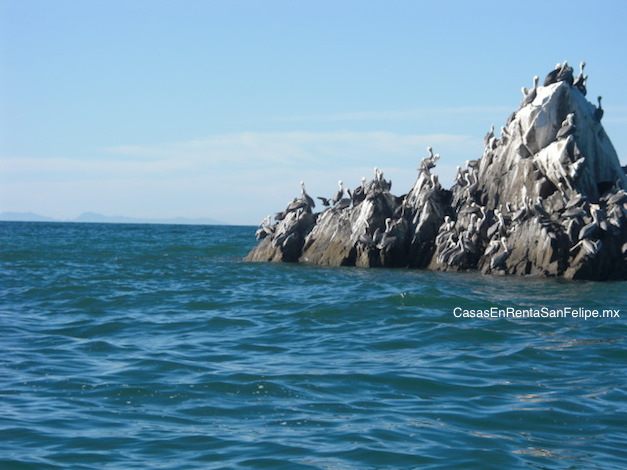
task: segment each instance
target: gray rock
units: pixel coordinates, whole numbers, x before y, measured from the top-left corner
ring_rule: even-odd
[[[296,261],[326,266],[407,267],[447,271],[476,270],[483,273],[548,276],[596,280],[627,279],[627,176],[601,123],[599,108],[588,102],[579,87],[573,86],[567,75],[554,77],[547,86],[534,86],[496,138],[492,129],[485,138],[483,155],[460,169],[451,190],[443,189],[433,171],[439,157],[429,148],[429,156],[422,160],[416,182],[406,196],[396,197],[390,193],[391,184],[375,168],[375,179],[353,190],[350,198],[339,199],[333,206],[315,215],[303,198],[294,200],[273,227],[262,227],[262,239],[245,259],[253,261]]]

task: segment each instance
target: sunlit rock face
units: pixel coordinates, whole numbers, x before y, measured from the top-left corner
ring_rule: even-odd
[[[585,88],[573,83],[572,70],[565,63],[560,70],[566,73],[542,86],[533,86],[497,136],[492,131],[486,135],[483,154],[459,170],[451,190],[442,189],[434,170],[439,156],[431,152],[421,161],[416,182],[407,194],[397,197],[390,193],[391,184],[377,168],[374,178],[351,191],[337,195],[328,208],[315,214],[304,193],[276,218],[274,224],[266,223],[258,231],[259,243],[245,259],[249,261],[288,261],[330,266],[407,267],[449,271],[477,270],[484,273],[548,276],[596,280],[627,279],[627,179],[618,157],[601,124],[602,113],[600,98],[596,106],[585,99]]]

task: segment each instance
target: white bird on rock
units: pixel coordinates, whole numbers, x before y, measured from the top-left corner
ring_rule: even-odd
[[[337,204],[342,198],[344,193],[343,182],[344,181],[340,180],[338,182],[338,190],[331,200],[332,204]]]

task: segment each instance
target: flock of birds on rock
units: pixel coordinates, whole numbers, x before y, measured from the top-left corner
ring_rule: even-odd
[[[415,244],[421,236],[420,216],[428,208],[439,220],[432,242],[435,264],[442,268],[469,269],[482,265],[485,272],[495,271],[503,268],[513,249],[507,241],[523,224],[537,223],[553,250],[574,257],[595,257],[601,249],[603,233],[620,234],[627,225],[627,194],[618,182],[599,189],[600,198],[594,202],[576,191],[575,184],[586,159],[578,149],[574,139],[577,128],[575,113],[568,113],[554,139],[565,143],[557,166],[547,176],[558,190],[561,198],[554,197],[546,208],[542,196],[532,201],[526,194],[518,204],[506,202],[493,209],[487,210],[480,188],[479,170],[481,166],[490,164],[498,154],[497,148],[506,145],[510,137],[507,127],[501,128],[501,138],[495,138],[493,125],[484,138],[485,149],[481,159],[467,161],[464,170],[458,165],[453,188],[449,191],[442,189],[435,174],[430,173],[440,157],[429,147],[418,168],[419,179],[412,193],[398,197],[392,196],[395,206],[382,227],[366,224],[365,231],[356,237],[357,243],[366,248],[374,247],[382,251],[408,240],[407,245]],[[343,181],[339,180],[337,192],[330,198],[316,197],[327,210],[338,212],[357,207],[365,200],[390,191],[392,183],[384,179],[382,171],[375,167],[374,178],[369,182],[363,177],[360,185],[353,190],[345,189]],[[279,223],[290,216],[297,220],[307,214],[313,214],[315,200],[306,192],[305,183],[301,181],[301,195],[291,201],[283,211],[267,217],[261,223],[256,233],[257,240],[274,237]],[[587,77],[584,73],[585,63],[581,62],[579,75],[575,78],[572,67],[565,62],[557,65],[545,78],[543,87],[564,81],[585,95]],[[524,89],[520,109],[532,104],[537,96],[539,76],[534,76],[532,90]],[[600,95],[593,116],[596,121],[601,121],[603,113]],[[620,247],[623,257],[627,260],[627,242]],[[283,236],[280,240],[273,240],[273,246],[286,242]],[[449,195],[449,200],[443,203],[442,194]],[[508,119],[508,125],[515,117],[515,113]],[[407,231],[411,227],[414,233]]]
[[[391,188],[391,181],[384,179],[384,175],[378,168],[374,168],[375,175],[374,179],[367,183],[366,177],[362,177],[360,186],[352,190],[344,188],[344,184],[342,180],[338,181],[338,189],[334,195],[330,198],[318,196],[322,204],[330,210],[341,211],[350,207],[356,207],[368,197],[373,198],[384,191],[389,192]],[[259,225],[256,235],[257,240],[261,240],[270,235],[274,235],[277,222],[283,221],[288,214],[294,214],[298,217],[304,214],[312,214],[316,205],[314,199],[306,192],[305,183],[301,180],[301,196],[290,201],[285,209],[282,211],[275,213],[274,218],[275,223],[272,225],[272,216],[268,214]]]
[[[499,269],[510,255],[511,249],[507,243],[507,238],[529,219],[535,219],[542,231],[551,241],[553,249],[558,249],[560,244],[566,244],[570,247],[569,252],[577,254],[580,249],[586,257],[595,257],[602,245],[600,237],[603,231],[618,235],[627,221],[627,195],[620,185],[620,179],[614,184],[603,183],[598,192],[604,195],[595,203],[591,203],[573,188],[585,161],[571,136],[576,132],[575,113],[568,113],[557,132],[556,140],[567,141],[558,165],[551,168],[555,185],[562,195],[562,203],[553,204],[550,212],[544,207],[543,197],[532,202],[526,195],[519,207],[515,207],[509,202],[489,211],[483,206],[478,193],[478,168],[480,164],[490,164],[497,148],[507,143],[508,131],[502,127],[501,140],[494,137],[494,125],[484,138],[485,149],[483,159],[467,162],[465,171],[458,166],[453,189],[453,205],[456,209],[457,216],[456,220],[446,217],[436,237],[436,253],[438,264],[461,267],[476,264],[480,258],[490,259],[489,270]],[[585,63],[581,63],[579,76],[573,79],[573,69],[566,62],[557,65],[545,78],[544,87],[564,80],[585,95],[587,77],[583,74]],[[535,75],[532,90],[523,89],[522,108],[533,103],[536,97],[539,77]],[[600,96],[599,103],[594,112],[594,119],[599,121],[603,115]],[[627,257],[627,243],[621,247],[622,254]],[[508,122],[512,122],[517,113],[513,113]]]
[[[601,197],[597,203],[590,203],[585,196],[564,197],[551,214],[544,208],[541,197],[534,203],[528,197],[520,207],[514,207],[509,203],[493,210],[487,210],[473,201],[463,206],[458,213],[458,219],[454,220],[447,216],[436,237],[437,261],[445,265],[462,267],[472,265],[482,258],[490,260],[489,265],[490,270],[499,269],[512,252],[506,240],[524,224],[532,221],[538,224],[543,235],[548,238],[552,248],[556,251],[562,246],[566,248],[573,257],[581,252],[585,257],[595,257],[603,245],[601,239],[604,234],[619,235],[627,222],[627,193],[622,189],[615,188]],[[627,242],[621,246],[622,255],[627,257]]]

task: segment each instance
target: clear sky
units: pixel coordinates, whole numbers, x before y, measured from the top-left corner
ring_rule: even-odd
[[[408,191],[416,179],[418,164],[429,144],[442,156],[435,171],[446,186],[451,184],[456,165],[481,156],[483,137],[493,123],[498,130],[522,99],[521,86],[531,87],[533,74],[542,78],[559,62],[566,60],[577,69],[581,59],[587,62],[589,101],[602,94],[605,113],[603,123],[624,165],[627,161],[627,94],[626,90],[627,2],[603,0],[482,1],[356,0],[176,0],[0,0],[0,211],[34,212],[66,220],[87,211],[134,217],[210,217],[234,224],[256,224],[300,194],[299,181],[303,179],[311,196],[332,196],[340,179],[353,187],[377,165],[393,183],[392,192],[399,195]]]

